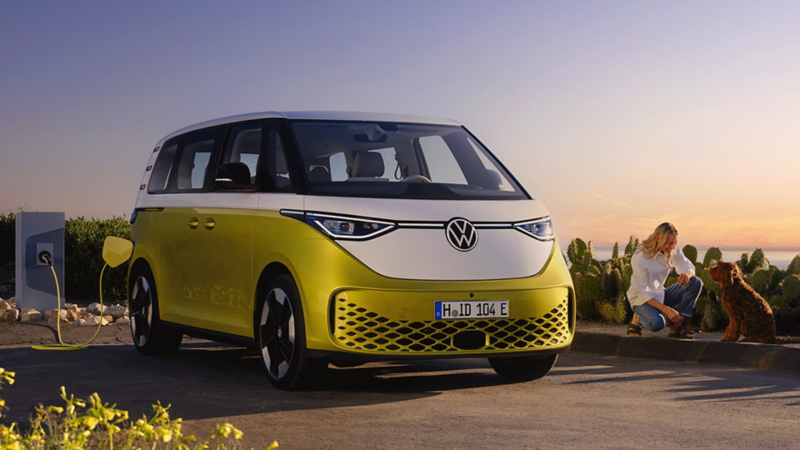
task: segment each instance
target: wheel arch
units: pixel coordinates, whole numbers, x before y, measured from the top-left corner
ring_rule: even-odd
[[[148,268],[155,278],[155,272],[154,272],[151,264],[144,257],[140,257],[131,263],[127,279],[127,294],[129,298],[132,280],[132,277],[136,274],[143,268]],[[130,298],[127,299],[130,301]]]
[[[259,301],[266,293],[268,287],[274,279],[281,275],[290,275],[298,288],[298,293],[302,303],[302,294],[299,294],[300,289],[297,282],[297,278],[288,267],[281,262],[277,261],[273,261],[266,266],[262,271],[260,275],[256,286],[252,312],[253,337],[255,340],[255,332],[259,319],[257,316],[259,308]]]

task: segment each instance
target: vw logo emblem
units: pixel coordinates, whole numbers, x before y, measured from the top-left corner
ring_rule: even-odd
[[[461,218],[453,218],[448,223],[446,227],[446,237],[449,243],[457,250],[464,252],[472,250],[476,245],[478,241],[478,236],[475,228],[468,220]]]

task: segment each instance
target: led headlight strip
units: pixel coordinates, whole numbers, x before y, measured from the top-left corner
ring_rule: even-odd
[[[554,240],[554,233],[552,223],[550,217],[546,217],[513,224],[515,229],[536,239],[542,241]]]
[[[335,215],[312,212],[306,212],[291,210],[281,210],[282,215],[294,218],[305,222],[334,239],[365,240],[370,239],[389,232],[397,228],[397,224],[393,222],[388,221],[357,217]]]

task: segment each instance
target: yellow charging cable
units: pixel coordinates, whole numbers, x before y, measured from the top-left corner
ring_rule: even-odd
[[[37,350],[78,350],[87,348],[90,343],[98,336],[102,325],[102,317],[101,315],[97,330],[92,338],[84,344],[66,344],[62,342],[60,325],[61,321],[60,310],[60,291],[57,276],[51,262],[48,261],[55,280],[57,295],[57,335],[59,344],[47,344],[32,346],[32,349]],[[100,310],[103,311],[102,284],[103,274],[108,264],[106,264],[101,271],[99,284],[100,300]]]

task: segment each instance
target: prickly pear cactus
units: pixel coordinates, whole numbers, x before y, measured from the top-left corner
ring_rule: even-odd
[[[788,304],[800,296],[800,275],[795,274],[788,276],[784,279],[782,287],[782,294],[784,301]]]
[[[629,242],[626,247],[625,250],[625,256],[629,258],[633,255],[639,245],[639,240],[634,235],[630,236]]]
[[[720,299],[722,291],[718,283],[712,280],[709,273],[707,268],[704,266],[696,263],[696,275],[700,278],[703,283],[703,295],[708,295],[709,292],[714,292]]]
[[[595,303],[599,298],[601,287],[599,278],[596,275],[588,273],[580,277],[576,285],[576,300],[577,308],[576,313],[580,319],[588,319],[596,316]]]
[[[757,247],[754,251],[750,257],[745,267],[744,273],[752,273],[760,269],[768,270],[770,265],[768,260],[761,249]]]
[[[770,279],[770,272],[767,270],[761,268],[751,273],[744,276],[745,281],[757,292],[763,297],[767,297],[769,283]]]
[[[782,282],[787,275],[787,273],[785,273],[777,267],[771,266],[769,271],[770,275],[769,286],[769,291],[774,294],[780,292],[780,287]]]
[[[621,324],[626,322],[626,311],[624,301],[617,301],[613,302],[606,302],[600,305],[599,312],[604,321],[617,324]]]
[[[787,276],[792,274],[796,274],[800,275],[800,254],[797,254],[792,260],[787,268],[786,273]]]
[[[685,257],[694,264],[695,263],[697,262],[698,253],[697,248],[691,245],[687,245],[683,247],[682,251]]]
[[[719,261],[722,257],[722,253],[720,249],[716,247],[710,247],[706,252],[704,257],[703,264],[706,268],[710,267],[713,262]]]

